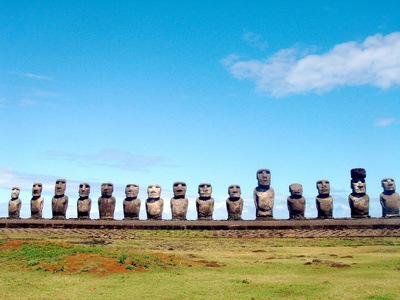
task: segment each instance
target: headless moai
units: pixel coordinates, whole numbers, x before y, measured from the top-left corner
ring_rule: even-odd
[[[198,189],[199,196],[196,200],[196,208],[198,217],[197,220],[212,220],[212,216],[214,207],[214,200],[211,196],[212,191],[212,187],[210,183],[203,183],[199,184]]]
[[[316,205],[318,213],[318,218],[323,219],[329,219],[333,218],[333,199],[330,195],[330,184],[328,180],[318,180],[316,183],[316,187],[318,191],[318,196],[316,196]]]
[[[274,192],[273,187],[270,187],[271,178],[270,169],[259,169],[256,174],[256,177],[258,181],[258,186],[254,189],[253,193],[253,197],[256,209],[256,220],[264,220],[273,219]]]
[[[139,190],[139,185],[135,184],[127,184],[125,190],[126,197],[123,201],[124,219],[125,220],[138,220],[139,218],[140,207],[141,203],[140,204],[140,199],[137,198]]]
[[[161,192],[161,187],[157,184],[151,184],[150,186],[149,184],[147,191],[148,197],[145,202],[146,207],[147,219],[157,220],[161,220],[162,218],[163,206],[163,200],[164,199],[160,198]]]
[[[361,168],[355,168],[351,170],[351,186],[352,192],[348,197],[351,214],[351,218],[369,218],[370,216],[368,215],[369,211],[369,197],[366,193],[366,182],[365,184],[366,173],[365,169]]]
[[[87,183],[81,183],[79,186],[79,191],[78,189],[79,194],[79,198],[77,201],[77,213],[78,219],[90,219],[91,201],[89,197],[90,191],[90,185]]]
[[[42,217],[43,204],[44,200],[41,196],[42,190],[42,184],[40,183],[34,183],[32,189],[32,196],[30,204],[31,204],[31,218],[36,219],[41,219]]]
[[[68,198],[65,194],[66,186],[66,180],[64,179],[58,179],[56,180],[55,189],[55,194],[53,198],[52,199],[52,211],[53,219],[65,219],[66,217],[66,212],[68,205]]]
[[[289,191],[291,194],[287,199],[287,204],[289,212],[289,219],[304,219],[305,207],[305,199],[302,195],[302,185],[300,184],[294,183],[289,186]]]
[[[172,220],[186,220],[186,216],[188,208],[188,200],[185,196],[187,187],[185,182],[174,182],[173,187],[174,197],[170,199],[171,211],[172,216]]]
[[[228,191],[229,197],[226,201],[226,205],[228,214],[228,220],[242,220],[242,216],[241,218],[243,207],[243,199],[239,196],[241,196],[241,189],[239,185],[233,184],[228,187]]]
[[[13,187],[11,191],[11,198],[8,204],[8,218],[20,218],[21,200],[19,197],[20,189],[19,187]]]
[[[380,201],[382,208],[382,216],[386,218],[400,217],[399,216],[399,195],[396,191],[395,193],[396,188],[395,181],[391,178],[384,178],[381,182],[383,190],[383,193],[380,194]]]
[[[101,186],[101,197],[98,198],[99,218],[102,219],[109,220],[113,220],[114,218],[115,205],[116,199],[112,196],[113,190],[113,184],[111,183],[103,183]]]

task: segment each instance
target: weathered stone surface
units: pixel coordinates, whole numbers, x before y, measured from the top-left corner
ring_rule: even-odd
[[[136,184],[130,183],[132,184],[127,184],[125,190],[126,197],[123,201],[124,219],[125,220],[138,220],[139,218],[140,206],[141,205],[140,201],[137,197],[139,190],[139,186]]]
[[[253,193],[253,197],[256,209],[256,220],[264,220],[273,219],[274,192],[273,187],[270,187],[270,169],[259,169],[256,174],[256,177],[258,181],[258,186],[254,189]]]
[[[328,180],[319,180],[316,182],[316,186],[318,190],[318,195],[316,198],[316,205],[318,213],[318,218],[324,219],[328,219],[333,218],[333,198],[329,195],[330,193],[330,184]]]
[[[78,189],[79,194],[79,198],[77,201],[77,215],[79,219],[90,219],[91,201],[89,197],[90,191],[90,185],[87,183],[81,183],[79,186],[79,191]]]
[[[188,207],[188,200],[185,196],[187,187],[185,182],[174,182],[173,187],[174,197],[170,199],[171,211],[172,216],[172,220],[186,220],[187,211]]]
[[[294,183],[289,186],[289,191],[291,194],[287,199],[287,204],[289,212],[289,219],[304,219],[305,207],[305,199],[302,195],[302,185],[300,184]]]
[[[31,204],[31,218],[38,219],[38,218],[42,218],[43,202],[44,200],[41,196],[42,188],[42,184],[40,183],[34,183],[32,189],[32,196],[30,204]]]
[[[212,220],[212,216],[214,207],[214,200],[211,196],[212,191],[212,187],[210,183],[201,183],[198,188],[199,198],[196,199],[196,208],[198,217],[197,220]]]
[[[98,198],[99,218],[102,219],[107,219],[111,220],[114,219],[115,203],[116,202],[115,197],[112,196],[113,190],[113,184],[111,183],[103,183],[101,186],[101,197]]]
[[[147,190],[148,198],[145,202],[146,208],[147,218],[150,219],[157,220],[161,220],[162,218],[163,206],[163,200],[164,199],[160,198],[161,192],[161,187],[157,184],[153,184],[149,185]]]
[[[352,192],[348,198],[351,211],[351,218],[369,218],[370,216],[368,215],[369,211],[369,197],[366,193],[366,185],[365,183],[366,173],[365,169],[361,168],[355,168],[351,170],[351,183],[350,188],[351,186]]]
[[[11,218],[20,218],[21,200],[22,199],[19,199],[20,188],[18,187],[13,187],[11,193],[11,198],[8,204],[8,217]]]
[[[242,216],[241,218],[243,207],[243,199],[239,196],[241,196],[241,189],[239,185],[233,184],[228,187],[228,191],[229,197],[226,201],[226,205],[228,214],[228,220],[242,220]]]
[[[395,193],[396,188],[395,181],[391,178],[384,178],[381,182],[383,190],[383,193],[380,194],[380,201],[382,208],[382,216],[388,218],[395,217],[399,217],[399,206],[400,204],[399,195],[396,191]]]
[[[68,198],[65,194],[66,186],[66,180],[64,179],[58,179],[56,180],[55,189],[55,195],[52,199],[52,211],[53,219],[65,219],[66,217],[66,212],[68,204]]]

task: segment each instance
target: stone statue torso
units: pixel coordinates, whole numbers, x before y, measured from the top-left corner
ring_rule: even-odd
[[[254,204],[255,202],[256,210],[256,216],[259,217],[272,217],[273,213],[274,197],[274,191],[272,187],[270,187],[266,190],[262,188],[258,187],[256,187],[253,192]]]
[[[34,218],[42,218],[42,214],[43,204],[44,200],[43,197],[38,197],[40,198],[32,198],[31,201],[31,217]]]
[[[369,197],[366,193],[362,196],[358,196],[357,194],[350,194],[348,198],[349,199],[349,203],[351,210],[351,216],[356,218],[359,217],[363,218],[364,217],[370,217],[368,216],[369,208]]]
[[[21,203],[21,199],[19,198],[15,199],[11,199],[9,202],[8,207],[8,212],[9,218],[19,218],[20,216]]]
[[[380,194],[380,201],[382,208],[382,216],[385,217],[398,217],[399,215],[399,207],[400,203],[399,198],[399,194],[396,192],[392,193],[394,194],[388,195],[387,195],[383,193]]]
[[[186,198],[174,198],[174,197],[170,199],[171,211],[172,215],[172,219],[185,220],[186,220],[186,216],[188,207],[188,199]]]
[[[333,199],[331,196],[325,197],[318,197],[317,195],[316,199],[316,203],[318,214],[318,218],[332,218],[333,204]]]
[[[68,204],[68,197],[65,195],[61,197],[53,197],[52,200],[52,208],[53,218],[65,218],[67,208]]]
[[[159,200],[147,199],[145,203],[146,207],[147,217],[149,219],[162,219],[163,205],[163,199],[161,198],[157,199]]]
[[[212,220],[212,217],[214,205],[214,199],[211,197],[210,199],[204,200],[203,200],[199,198],[196,199],[196,207],[199,221],[200,220]]]
[[[305,206],[305,199],[304,197],[298,198],[293,198],[289,196],[287,199],[288,211],[289,209],[289,215],[290,219],[299,219],[304,218]]]
[[[115,202],[115,197],[111,196],[112,197],[99,197],[98,200],[99,213],[100,219],[112,219],[114,218]]]
[[[137,219],[139,218],[140,206],[141,205],[140,200],[139,198],[133,198],[135,199],[130,198],[126,198],[123,200],[124,218]]]
[[[244,199],[240,198],[236,200],[230,200],[230,198],[229,197],[226,201],[226,205],[228,214],[228,220],[240,220],[242,219],[241,216],[243,208],[243,200]]]

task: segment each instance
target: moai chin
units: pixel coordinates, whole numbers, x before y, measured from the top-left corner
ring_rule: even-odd
[[[289,219],[304,219],[305,207],[305,199],[302,195],[303,192],[301,184],[294,183],[289,186],[289,191],[291,195],[287,198],[287,204],[289,212]]]
[[[160,185],[156,184],[150,184],[147,189],[148,198],[147,198],[145,202],[147,217],[147,219],[157,220],[161,220],[162,218],[163,206],[163,200],[164,199],[160,198],[161,193],[161,189]]]
[[[212,220],[212,216],[214,207],[214,200],[211,196],[212,191],[212,187],[210,183],[203,183],[199,184],[198,189],[199,196],[196,200],[196,208],[198,217],[197,220]]]
[[[380,194],[380,201],[382,208],[382,216],[386,218],[400,217],[399,216],[399,207],[400,203],[399,199],[399,195],[396,191],[395,193],[396,188],[395,181],[391,178],[385,178],[381,180],[381,184],[383,189],[383,193]]]
[[[87,183],[80,183],[78,191],[79,195],[79,199],[77,201],[77,213],[78,219],[90,219],[91,201],[89,197],[90,191],[90,185]]]
[[[170,204],[171,208],[172,220],[186,220],[186,218],[188,207],[188,200],[185,196],[187,187],[185,182],[174,182],[173,185],[173,190],[174,194],[173,198],[170,199]]]
[[[241,197],[241,190],[240,186],[236,184],[233,184],[228,187],[228,191],[229,197],[226,201],[226,206],[228,214],[228,220],[242,220],[242,216],[241,218],[243,207],[243,200]]]
[[[18,187],[13,187],[11,191],[11,198],[8,204],[8,218],[20,218],[21,200],[22,199],[19,199],[20,188]]]
[[[53,219],[65,219],[66,217],[66,212],[68,204],[68,198],[65,194],[66,186],[66,180],[64,179],[58,179],[56,180],[55,189],[55,194],[53,198],[52,199],[52,211]]]
[[[125,220],[138,220],[139,218],[140,207],[141,203],[140,204],[140,199],[137,198],[139,191],[139,185],[131,183],[126,185],[125,192],[126,197],[123,201],[124,219]]]
[[[253,193],[253,197],[256,209],[256,220],[266,220],[273,219],[274,192],[273,188],[270,186],[271,178],[270,169],[259,169],[256,173],[256,178],[258,182],[258,186],[254,189]]]
[[[333,199],[330,195],[330,184],[328,180],[318,180],[316,183],[316,187],[318,191],[318,196],[316,196],[316,205],[318,213],[318,218],[323,219],[332,219],[333,217]]]
[[[348,198],[351,211],[351,218],[369,218],[370,216],[368,215],[369,211],[369,197],[366,193],[366,185],[365,183],[366,173],[365,169],[361,168],[355,168],[351,170],[351,182],[350,186],[352,191]]]
[[[34,183],[32,187],[32,196],[30,204],[31,204],[31,218],[36,219],[41,219],[42,217],[43,204],[44,200],[41,196],[42,190],[42,184],[40,183]]]
[[[113,184],[111,183],[103,183],[101,186],[101,197],[98,198],[99,218],[102,219],[109,220],[113,220],[114,218],[115,205],[116,199],[112,196],[113,190]]]

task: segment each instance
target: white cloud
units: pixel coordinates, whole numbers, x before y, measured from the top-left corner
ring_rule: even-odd
[[[25,98],[23,100],[22,98],[19,102],[19,105],[22,106],[32,106],[37,104],[37,101]]]
[[[252,32],[245,32],[242,37],[244,41],[248,42],[252,47],[257,48],[261,50],[265,50],[268,46],[267,42],[265,41],[263,41],[262,36],[256,34]]]
[[[39,75],[34,74],[30,73],[22,73],[14,71],[9,71],[9,73],[13,74],[17,74],[17,75],[29,78],[37,79],[38,80],[52,80],[52,78],[50,77]]]
[[[310,92],[326,92],[338,86],[349,86],[370,85],[385,89],[400,84],[400,31],[384,36],[378,34],[366,38],[364,42],[360,44],[354,41],[336,45],[328,52],[318,55],[302,55],[295,49],[283,49],[263,61],[257,60],[243,60],[231,55],[223,62],[232,62],[228,66],[231,73],[235,78],[242,79],[246,78],[255,81],[258,89],[274,96],[284,96],[290,94],[298,94]]]
[[[377,120],[374,124],[374,126],[379,127],[385,127],[390,125],[394,123],[395,119],[396,118],[388,118],[386,119],[381,119]]]

